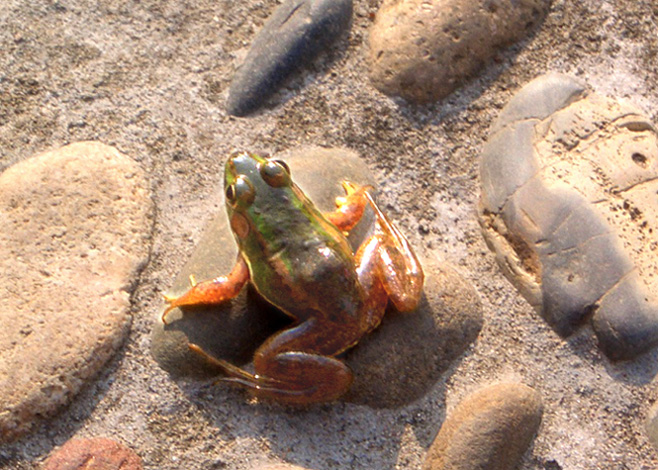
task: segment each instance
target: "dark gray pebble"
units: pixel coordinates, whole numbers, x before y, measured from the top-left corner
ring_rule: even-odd
[[[245,61],[237,71],[230,86],[226,108],[229,114],[243,116],[257,109],[291,73],[314,58],[344,33],[349,27],[352,15],[352,0],[288,0],[278,7],[255,38]]]

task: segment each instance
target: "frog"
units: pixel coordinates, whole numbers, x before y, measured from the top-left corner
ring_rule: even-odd
[[[253,354],[253,373],[206,352],[198,345],[190,343],[188,348],[224,374],[216,382],[227,382],[247,389],[259,400],[269,400],[292,405],[307,405],[335,401],[349,391],[355,376],[341,356],[380,324],[390,301],[399,312],[410,312],[416,309],[422,294],[424,275],[422,267],[408,240],[380,209],[374,199],[372,186],[359,186],[348,181],[341,182],[345,194],[336,198],[336,208],[332,212],[322,213],[293,180],[289,166],[283,160],[251,152],[234,152],[226,160],[224,180],[225,203],[230,227],[238,247],[237,262],[228,274],[197,283],[192,277],[190,290],[177,297],[164,296],[168,305],[162,315],[163,323],[171,309],[224,304],[234,298],[249,282],[266,301],[292,318],[292,323],[266,340]],[[374,230],[354,251],[346,237],[370,206],[375,216]]]

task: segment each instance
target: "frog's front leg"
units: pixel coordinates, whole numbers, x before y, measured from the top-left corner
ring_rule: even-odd
[[[166,324],[165,318],[169,311],[177,307],[204,305],[217,305],[236,297],[249,278],[249,272],[248,267],[243,257],[239,255],[236,264],[232,270],[227,276],[223,276],[210,280],[194,284],[186,293],[178,297],[169,297],[165,296],[165,301],[169,304],[162,315],[162,321]]]

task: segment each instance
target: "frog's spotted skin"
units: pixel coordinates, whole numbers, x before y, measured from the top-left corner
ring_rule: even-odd
[[[344,182],[346,196],[337,200],[337,211],[323,215],[292,180],[287,164],[248,153],[236,153],[227,160],[225,171],[226,206],[231,227],[239,248],[239,255],[235,267],[228,275],[196,284],[181,297],[165,299],[170,303],[162,318],[173,308],[205,304],[218,304],[235,297],[249,280],[263,297],[296,320],[291,327],[269,338],[255,353],[253,375],[223,360],[212,357],[192,343],[190,348],[225,371],[227,377],[220,380],[239,384],[251,390],[258,398],[269,398],[288,403],[305,404],[335,400],[348,390],[353,380],[352,371],[336,356],[351,347],[381,322],[389,297],[399,310],[408,311],[415,309],[421,294],[424,276],[420,265],[406,239],[378,208],[370,196],[368,187],[359,188]],[[375,233],[353,253],[344,235],[358,222],[367,205],[373,206],[377,219]]]

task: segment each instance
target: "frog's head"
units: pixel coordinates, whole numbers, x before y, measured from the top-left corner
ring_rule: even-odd
[[[290,237],[294,230],[291,225],[295,218],[294,214],[307,203],[306,197],[292,181],[289,167],[285,162],[246,152],[239,152],[231,155],[225,164],[225,185],[226,207],[232,229],[240,246],[244,249],[256,248],[252,245],[266,243],[276,239],[285,231]]]

